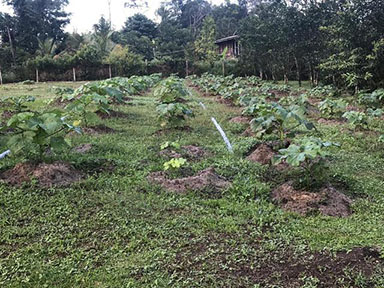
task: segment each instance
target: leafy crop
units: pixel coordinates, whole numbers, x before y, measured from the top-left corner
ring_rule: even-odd
[[[164,80],[158,84],[154,91],[154,96],[158,98],[159,103],[156,109],[159,116],[159,120],[162,127],[168,126],[172,128],[185,126],[184,125],[185,120],[189,117],[193,117],[193,112],[190,107],[187,103],[186,97],[190,96],[189,92],[184,85],[181,79],[175,77],[171,77],[165,80]]]
[[[13,97],[5,98],[5,99],[1,101],[1,105],[6,108],[8,109],[6,110],[13,111],[18,113],[22,112],[26,112],[28,108],[29,107],[25,105],[28,103],[36,101],[34,100],[36,99],[32,96],[22,96],[20,97]]]
[[[318,181],[324,173],[325,163],[325,159],[328,155],[327,148],[334,146],[339,146],[338,144],[330,142],[323,142],[322,140],[315,138],[310,138],[302,141],[298,144],[291,144],[288,148],[279,150],[279,154],[273,160],[273,164],[278,164],[284,161],[288,164],[294,167],[301,167],[305,171],[306,179],[306,183],[307,187],[310,187],[312,181]]]
[[[53,151],[59,151],[68,146],[69,144],[64,137],[71,131],[75,131],[81,134],[81,130],[75,124],[69,124],[61,111],[53,111],[51,112],[24,112],[14,115],[3,129],[12,129],[13,131],[11,136],[9,139],[7,144],[10,150],[15,154],[28,151],[28,152],[37,150],[39,158],[42,159],[44,152],[49,149]]]
[[[165,163],[164,164],[164,170],[167,171],[173,169],[171,170],[175,170],[179,169],[186,164],[187,164],[187,160],[183,158],[174,158],[169,161]]]
[[[367,114],[363,112],[353,111],[347,111],[349,112],[345,112],[342,117],[346,119],[347,119],[348,123],[350,123],[354,128],[355,129],[364,129],[368,128],[369,123],[371,119],[370,118]]]
[[[319,109],[322,114],[327,117],[340,117],[345,111],[348,104],[345,100],[341,99],[335,100],[329,99],[325,99],[325,100],[319,103]]]
[[[291,131],[299,126],[303,125],[309,130],[315,129],[314,125],[303,118],[299,113],[299,111],[296,106],[288,107],[286,108],[276,103],[270,104],[263,104],[253,107],[251,111],[258,116],[251,121],[251,126],[257,137],[262,137],[266,134],[271,134],[277,132],[281,141],[285,140],[285,133],[288,129]]]

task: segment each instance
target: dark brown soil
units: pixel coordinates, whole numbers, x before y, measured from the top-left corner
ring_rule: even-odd
[[[278,98],[286,97],[290,95],[290,92],[278,90],[269,90],[268,92],[275,95],[275,98],[280,99]]]
[[[232,118],[229,122],[231,123],[244,124],[249,124],[251,120],[250,117],[240,116]]]
[[[241,135],[246,137],[250,137],[255,136],[255,133],[253,132],[251,127],[248,127]]]
[[[248,156],[247,159],[252,162],[257,162],[264,165],[270,164],[273,157],[276,153],[272,150],[272,148],[265,144],[260,144],[257,149]]]
[[[85,154],[89,152],[91,149],[92,151],[93,145],[91,144],[83,144],[79,146],[74,148],[73,151],[80,154]]]
[[[67,105],[71,103],[72,102],[68,100],[64,100],[60,98],[56,98],[56,100],[54,100],[51,104],[52,106],[62,108],[66,107]]]
[[[347,111],[353,111],[364,112],[364,109],[363,108],[352,105],[348,105],[346,108]]]
[[[346,217],[352,214],[350,207],[352,201],[349,197],[339,192],[334,188],[329,186],[322,189],[318,192],[309,192],[301,190],[299,191],[295,190],[291,183],[285,183],[275,189],[272,193],[272,197],[273,201],[284,209],[284,210],[297,213],[301,215],[306,215],[310,213],[317,212],[321,213],[322,215],[338,217]]]
[[[182,279],[189,279],[204,286],[210,287],[205,277],[208,273],[212,279],[220,279],[225,283],[225,278],[231,283],[236,281],[236,286],[230,287],[253,287],[256,283],[263,287],[278,287],[291,288],[304,287],[303,276],[317,278],[319,283],[313,287],[324,288],[357,287],[354,280],[362,276],[368,279],[379,269],[384,267],[383,259],[380,258],[380,252],[374,248],[365,247],[331,253],[327,251],[311,252],[313,251],[295,252],[291,246],[278,247],[271,250],[263,250],[263,239],[253,237],[247,234],[240,234],[212,233],[212,235],[192,238],[189,243],[180,248],[173,263],[168,265],[167,269],[170,275],[176,275]],[[364,287],[372,287],[369,279]],[[243,252],[243,247],[247,247],[247,253]],[[227,287],[222,284],[216,287]]]
[[[128,118],[129,116],[128,114],[123,112],[112,110],[110,110],[109,113],[97,112],[97,115],[102,119],[120,118],[125,119],[123,118]]]
[[[234,106],[234,104],[232,100],[223,98],[224,97],[218,96],[216,98],[216,102],[221,103],[219,104],[224,104],[230,107]]]
[[[15,112],[11,111],[4,111],[1,116],[2,119],[7,120],[8,120],[13,117],[14,114],[15,116]]]
[[[171,149],[166,149],[160,152],[159,154],[164,157],[169,158],[185,158],[189,160],[198,160],[205,157],[209,154],[206,150],[198,146],[192,145],[187,145],[189,146],[185,146],[181,147],[180,152],[177,152]]]
[[[21,186],[25,183],[30,183],[33,179],[37,179],[37,185],[43,188],[56,187],[64,187],[68,186],[73,183],[80,181],[83,177],[82,173],[73,168],[72,166],[66,163],[60,162],[54,162],[56,163],[49,164],[43,163],[39,164],[23,163],[17,164],[13,169],[6,171],[0,175],[0,179],[9,185],[14,186]]]
[[[327,119],[321,118],[318,120],[318,123],[328,125],[341,125],[347,123],[343,120],[331,119]]]
[[[210,192],[214,193],[218,193],[227,188],[232,184],[220,176],[216,174],[214,168],[209,168],[200,172],[195,176],[188,177],[177,179],[168,179],[166,173],[162,172],[157,172],[151,173],[148,177],[148,181],[151,183],[156,184],[161,186],[165,189],[172,192],[182,193],[186,193],[189,191]]]

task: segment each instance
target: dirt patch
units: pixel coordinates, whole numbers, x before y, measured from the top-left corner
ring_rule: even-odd
[[[102,119],[120,118],[125,119],[125,118],[129,118],[129,115],[126,113],[118,111],[112,110],[111,110],[107,112],[109,112],[110,113],[97,112],[97,115]]]
[[[351,111],[364,112],[364,109],[363,108],[352,105],[348,105],[346,108],[347,111]]]
[[[62,99],[60,98],[56,98],[50,105],[54,107],[64,108],[69,104],[72,102],[69,100]]]
[[[9,120],[11,118],[15,115],[15,112],[11,111],[4,111],[1,116],[1,118],[5,120]]]
[[[72,150],[76,153],[83,154],[85,154],[92,150],[93,146],[92,144],[82,144],[82,145],[76,147]]]
[[[251,120],[249,117],[242,116],[238,116],[233,118],[228,122],[232,123],[243,124],[249,124]]]
[[[181,149],[186,158],[190,160],[197,160],[205,157],[209,154],[208,153],[205,149],[198,146],[190,145],[186,146],[183,146]]]
[[[151,183],[156,184],[161,186],[165,189],[172,192],[182,193],[186,193],[189,191],[194,191],[205,192],[218,193],[227,188],[232,184],[227,181],[222,177],[216,174],[214,168],[209,168],[200,172],[195,176],[188,177],[177,179],[168,179],[166,173],[162,172],[157,172],[151,173],[148,177],[148,181]]]
[[[216,102],[222,104],[224,104],[231,107],[235,106],[232,100],[223,98],[224,97],[218,96],[216,98]]]
[[[248,156],[247,159],[252,162],[256,162],[265,165],[270,164],[273,157],[276,153],[272,150],[272,148],[265,144],[260,144],[257,149]]]
[[[173,262],[167,266],[168,273],[181,279],[190,279],[192,283],[198,283],[202,286],[210,286],[205,275],[210,274],[210,279],[221,281],[218,287],[253,287],[256,283],[263,287],[280,287],[291,288],[304,287],[303,276],[318,279],[318,285],[305,287],[333,288],[340,287],[356,287],[354,280],[364,277],[370,279],[374,272],[383,267],[384,264],[377,249],[366,247],[331,253],[327,251],[314,252],[310,251],[296,252],[294,248],[286,245],[276,247],[272,250],[263,249],[264,243],[262,238],[253,236],[246,232],[241,234],[213,233],[199,237],[194,237],[184,246],[180,248]],[[369,279],[364,287],[373,287]],[[246,246],[247,253],[243,253]]]
[[[272,193],[272,198],[275,203],[281,206],[284,210],[297,213],[301,215],[306,215],[313,212],[320,212],[322,215],[338,217],[346,217],[352,214],[350,207],[352,201],[349,197],[339,192],[334,188],[330,186],[322,189],[318,192],[309,192],[301,190],[295,190],[291,183],[285,183],[275,189]]]
[[[56,187],[64,187],[68,186],[73,183],[80,181],[83,177],[82,173],[73,168],[70,164],[65,163],[61,162],[54,162],[56,163],[49,164],[43,163],[39,164],[23,163],[18,164],[12,169],[5,172],[1,174],[0,179],[9,185],[14,186],[21,186],[25,183],[30,183],[33,179],[37,179],[37,185],[43,188]]]
[[[342,120],[333,119],[329,119],[320,118],[317,122],[321,124],[330,125],[334,125],[332,126],[338,125],[342,125],[346,123],[346,122]]]
[[[290,94],[290,92],[278,90],[269,90],[268,93],[270,93],[274,95],[273,99],[279,99],[284,97],[288,97]]]
[[[252,137],[256,135],[253,131],[251,127],[248,127],[241,135],[241,136],[248,137]]]

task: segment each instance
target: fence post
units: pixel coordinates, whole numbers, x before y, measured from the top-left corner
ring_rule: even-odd
[[[1,67],[0,68],[0,85],[4,85],[3,84],[2,72]]]
[[[36,67],[36,83],[39,83],[39,71]]]
[[[76,82],[76,69],[77,68],[73,67],[73,82]]]
[[[186,60],[186,75],[188,78],[189,74],[189,62],[190,61]]]
[[[112,71],[111,64],[109,64],[109,77],[111,80],[112,76]]]

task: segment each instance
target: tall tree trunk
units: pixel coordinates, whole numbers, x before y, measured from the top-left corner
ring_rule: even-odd
[[[73,82],[76,82],[76,68],[73,68],[72,73],[73,71]]]
[[[299,83],[299,87],[302,87],[301,74],[299,62],[296,56],[294,57],[295,61],[296,69],[297,73],[296,71],[297,75],[297,80]]]
[[[15,51],[13,46],[13,42],[10,31],[9,27],[7,27],[7,31],[9,39],[9,40],[11,51],[13,62],[13,63],[16,67],[16,60]]]

